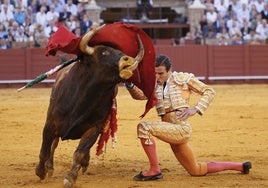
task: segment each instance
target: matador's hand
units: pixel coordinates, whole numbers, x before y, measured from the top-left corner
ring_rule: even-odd
[[[185,121],[183,120],[187,120],[190,116],[192,116],[196,114],[198,110],[197,109],[193,107],[194,108],[187,108],[183,111],[178,113],[177,115],[179,119]]]

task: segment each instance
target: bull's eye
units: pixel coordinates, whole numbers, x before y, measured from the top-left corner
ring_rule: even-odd
[[[101,53],[103,54],[101,55],[106,56],[110,54],[109,51],[106,50]]]

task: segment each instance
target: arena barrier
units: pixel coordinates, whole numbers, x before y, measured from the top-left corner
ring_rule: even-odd
[[[208,83],[268,83],[268,45],[253,45],[231,46],[190,45],[182,46],[160,45],[155,46],[157,54],[166,54],[172,59],[174,71],[190,72],[194,73],[198,78]],[[22,85],[33,79],[37,76],[49,70],[59,64],[60,60],[59,56],[67,56],[67,58],[73,58],[63,53],[59,53],[55,56],[45,57],[45,48],[24,48],[22,49],[18,49],[0,50],[0,87],[10,87],[16,85]],[[54,76],[37,85],[39,86],[48,85],[54,82]]]

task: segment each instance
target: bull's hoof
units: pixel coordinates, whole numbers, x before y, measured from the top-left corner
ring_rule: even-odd
[[[89,166],[82,166],[82,174],[83,174],[87,171],[87,167]]]
[[[46,178],[47,170],[44,168],[40,168],[39,165],[38,165],[35,170],[35,174],[41,179],[39,180],[44,180]]]
[[[65,188],[73,188],[75,185],[77,176],[73,176],[75,175],[70,172],[65,176],[65,178],[63,182]]]
[[[64,188],[73,188],[74,186],[74,182],[72,182],[65,178],[63,182]]]
[[[48,175],[48,177],[52,177],[54,172],[54,169],[48,169],[47,173]]]
[[[54,172],[53,162],[51,162],[51,160],[47,161],[45,164],[45,169],[46,167],[48,177],[52,177]]]

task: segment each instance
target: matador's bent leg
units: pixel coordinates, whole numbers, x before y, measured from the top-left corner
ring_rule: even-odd
[[[184,143],[180,144],[170,144],[173,151],[177,159],[189,174],[193,176],[202,176],[207,174],[207,163],[203,162],[204,163],[199,163],[197,162],[192,150],[188,144],[189,143]]]
[[[187,143],[182,143],[184,144],[180,144],[174,145],[175,144],[170,144],[173,151],[177,159],[190,175],[195,176],[200,176],[205,175],[209,173],[214,173],[226,170],[232,170],[239,171],[243,174],[248,174],[250,169],[252,168],[252,164],[248,161],[243,163],[239,162],[207,162],[209,163],[203,162],[201,163],[196,161],[196,160],[192,151],[190,147]]]

